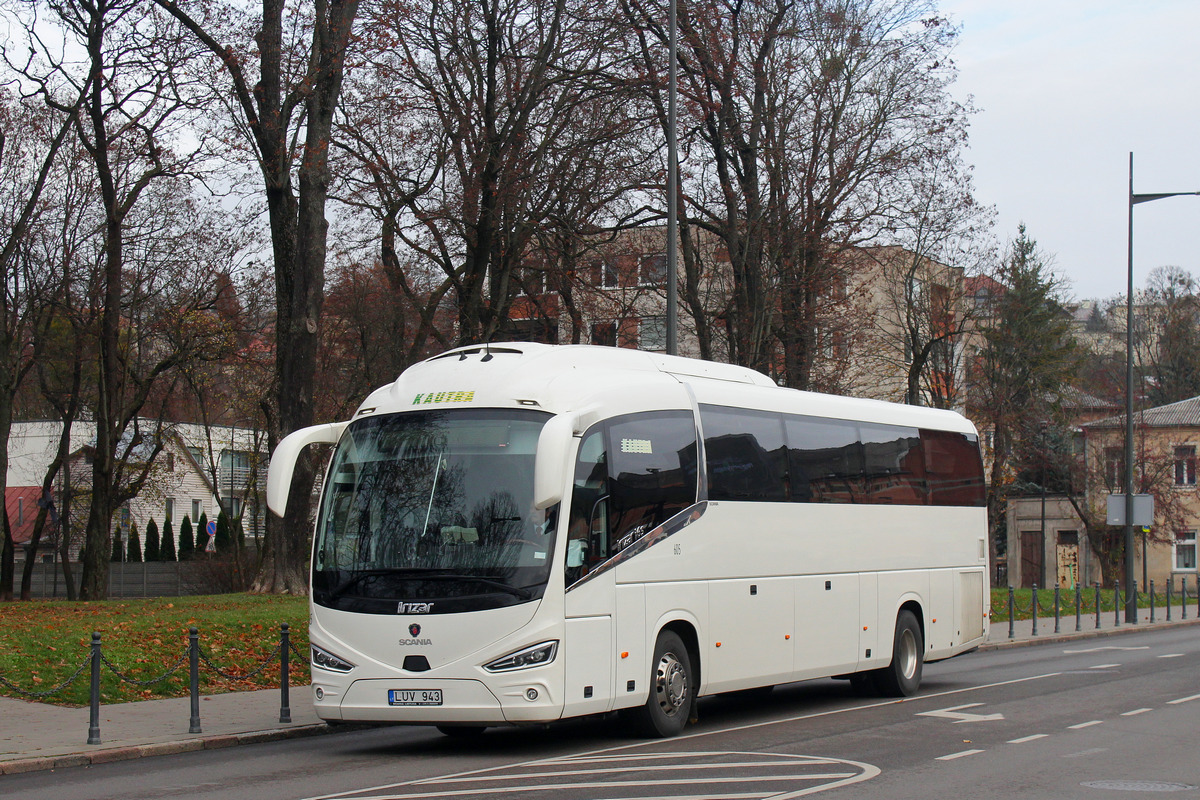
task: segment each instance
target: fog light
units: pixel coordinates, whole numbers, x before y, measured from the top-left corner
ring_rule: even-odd
[[[528,688],[525,693],[525,696],[528,701],[535,701],[538,699],[539,693],[536,688]]]
[[[323,700],[324,694],[324,690],[320,687],[315,688],[315,696],[318,701]]]

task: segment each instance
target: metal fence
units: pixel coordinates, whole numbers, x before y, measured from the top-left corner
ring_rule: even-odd
[[[232,568],[229,562],[210,560],[180,562],[114,563],[109,564],[108,598],[163,597],[203,594],[217,594],[233,590],[228,572]],[[59,564],[37,563],[33,568],[31,587],[33,599],[65,599],[67,595],[66,585]],[[81,575],[81,566],[75,563],[73,571],[77,591]],[[16,581],[20,581],[20,566],[18,566]]]
[[[991,609],[992,619],[1006,619],[1009,627],[1008,638],[1015,638],[1015,622],[1018,618],[1032,620],[1032,636],[1038,636],[1040,620],[1053,617],[1054,633],[1061,633],[1064,617],[1074,619],[1074,632],[1083,631],[1085,617],[1090,625],[1093,618],[1095,630],[1101,628],[1103,614],[1112,612],[1116,628],[1122,626],[1122,613],[1132,594],[1127,589],[1124,594],[1118,580],[1111,590],[1102,590],[1099,583],[1094,584],[1085,602],[1083,587],[1079,584],[1065,591],[1059,586],[1040,589],[1035,583],[1027,601],[1018,601],[1016,590],[1010,585],[1001,606],[993,602]],[[1200,619],[1200,576],[1190,590],[1187,577],[1181,577],[1177,592],[1174,578],[1168,581],[1164,592],[1160,593],[1152,580],[1145,592],[1139,591],[1137,581],[1131,589],[1139,609],[1149,609],[1148,622],[1155,623],[1162,614],[1166,621],[1171,621],[1174,610],[1178,608],[1181,619],[1188,619],[1188,602],[1195,604],[1195,615]]]
[[[59,684],[47,690],[29,690],[7,677],[0,674],[0,684],[21,697],[36,701],[43,701],[63,692],[81,678],[86,670],[90,676],[88,733],[86,744],[101,745],[100,724],[101,673],[105,667],[121,682],[144,688],[164,682],[187,665],[190,703],[189,733],[202,734],[199,695],[201,667],[229,680],[246,680],[260,675],[278,663],[280,699],[279,723],[292,723],[289,692],[291,655],[295,655],[302,663],[308,664],[308,657],[290,642],[288,623],[282,623],[277,647],[273,646],[267,656],[254,667],[244,672],[234,672],[218,666],[201,646],[199,632],[194,626],[189,629],[188,642],[176,661],[163,673],[145,680],[132,677],[103,654],[102,634],[94,631],[88,652],[70,676]]]

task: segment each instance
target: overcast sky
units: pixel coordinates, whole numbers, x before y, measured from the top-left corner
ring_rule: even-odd
[[[940,0],[940,9],[962,26],[956,59],[960,72],[956,97],[973,96],[979,111],[972,123],[968,161],[974,164],[978,199],[998,208],[997,236],[1003,243],[1013,237],[1021,220],[1044,251],[1054,256],[1054,268],[1069,280],[1071,294],[1078,299],[1105,298],[1124,293],[1127,277],[1127,199],[1130,151],[1134,152],[1134,192],[1200,191],[1200,0]],[[1150,269],[1164,265],[1177,265],[1200,277],[1200,197],[1180,197],[1139,204],[1134,211],[1134,283],[1141,288]]]

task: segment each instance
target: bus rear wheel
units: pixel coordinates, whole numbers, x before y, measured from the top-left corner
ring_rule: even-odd
[[[695,700],[697,687],[690,653],[681,638],[672,631],[663,631],[659,636],[655,646],[650,685],[650,695],[645,705],[636,709],[631,709],[628,718],[638,733],[651,738],[666,738],[679,734],[689,721]]]
[[[884,696],[895,697],[905,697],[914,695],[919,687],[922,675],[924,646],[922,632],[915,616],[911,611],[902,610],[898,616],[894,638],[892,659],[889,666],[874,673],[874,682],[879,693]]]

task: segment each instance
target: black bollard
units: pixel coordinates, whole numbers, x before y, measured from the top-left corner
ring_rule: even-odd
[[[292,723],[289,694],[289,651],[290,647],[289,636],[289,624],[285,622],[281,627],[280,655],[281,665],[281,701],[279,723]]]
[[[197,627],[190,627],[189,632],[189,677],[191,714],[189,724],[189,733],[202,733],[199,703],[199,652],[198,631]]]
[[[89,726],[87,745],[98,745],[102,743],[100,735],[99,718],[100,694],[100,670],[102,661],[101,646],[101,634],[93,631],[91,649],[91,676],[90,699]]]

